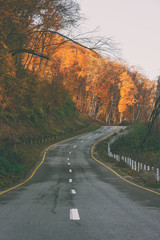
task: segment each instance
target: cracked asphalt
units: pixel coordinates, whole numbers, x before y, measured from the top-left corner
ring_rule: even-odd
[[[22,186],[5,194],[0,196],[0,240],[6,240],[83,240],[160,240],[160,196],[128,184],[92,159],[90,152],[91,146],[100,138],[115,131],[119,130],[120,127],[102,127],[101,129],[69,139],[57,145],[50,148],[46,154],[45,161],[30,181]]]

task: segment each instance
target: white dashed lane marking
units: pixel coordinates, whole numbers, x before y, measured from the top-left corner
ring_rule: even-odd
[[[69,179],[69,183],[73,182],[72,181],[72,179]]]
[[[69,166],[72,164],[68,163]]]
[[[71,154],[71,151],[68,153]]]
[[[69,161],[69,158],[67,158],[67,161]]]
[[[73,189],[71,189],[71,193],[74,194],[76,194],[76,191]]]
[[[84,140],[81,140],[81,144],[83,141]]]
[[[80,215],[79,217],[78,209],[70,209],[70,220],[80,220]]]
[[[72,171],[72,169],[69,169],[70,174]]]
[[[76,145],[72,148],[76,148],[77,146]]]

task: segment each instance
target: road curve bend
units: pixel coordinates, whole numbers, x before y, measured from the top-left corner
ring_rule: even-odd
[[[124,181],[117,176],[112,172],[92,159],[90,152],[92,145],[99,139],[116,131],[119,131],[120,127],[107,127],[107,126],[93,132],[80,135],[62,142],[49,148],[45,155],[44,162],[31,179],[21,186],[0,196],[0,240],[54,240],[125,240],[156,240],[160,239],[160,196],[136,187]]]

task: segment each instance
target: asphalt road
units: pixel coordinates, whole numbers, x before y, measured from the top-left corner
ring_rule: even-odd
[[[118,127],[103,127],[100,129],[91,133],[81,135],[65,141],[53,147],[47,152],[44,164],[40,168],[32,179],[27,183],[21,187],[0,196],[0,239],[3,240],[99,240],[160,240],[160,196],[138,188],[127,183],[99,164],[91,158],[90,149],[94,142],[104,135],[108,134],[118,129]]]

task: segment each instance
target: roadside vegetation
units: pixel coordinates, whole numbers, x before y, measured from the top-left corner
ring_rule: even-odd
[[[25,177],[32,167],[36,164],[39,154],[45,146],[65,138],[70,137],[83,132],[94,129],[96,124],[93,124],[81,117],[67,89],[64,87],[60,70],[60,64],[64,61],[55,59],[55,49],[59,47],[64,39],[57,44],[56,36],[58,36],[58,31],[62,29],[70,30],[76,26],[78,20],[81,18],[78,4],[73,0],[44,1],[34,0],[2,0],[0,11],[0,187],[5,187],[16,182]],[[50,46],[49,52],[45,49]]]
[[[27,177],[36,165],[42,158],[42,154],[45,147],[65,139],[76,136],[78,134],[87,133],[85,132],[93,131],[99,128],[100,126],[98,122],[92,121],[79,121],[80,125],[76,124],[70,119],[70,124],[65,130],[61,125],[61,128],[57,129],[57,132],[53,131],[53,135],[51,131],[49,137],[44,135],[40,137],[38,136],[33,136],[36,138],[29,138],[24,141],[26,135],[19,136],[19,141],[9,142],[5,144],[1,145],[0,152],[0,188],[5,188],[13,185]],[[54,125],[53,128],[55,131]],[[61,113],[64,114],[64,112]]]
[[[160,128],[158,124],[154,126],[150,135],[148,138],[145,146],[142,146],[143,139],[144,139],[146,134],[147,128],[147,124],[142,122],[141,122],[134,124],[134,125],[131,129],[127,135],[123,136],[120,137],[116,142],[111,145],[111,151],[117,154],[131,157],[131,158],[143,163],[151,166],[152,167],[160,167]]]
[[[126,156],[137,161],[155,168],[160,168],[160,128],[158,123],[155,124],[150,135],[149,136],[145,145],[143,146],[142,144],[147,132],[147,123],[140,122],[130,125],[128,134],[120,136],[111,146],[111,152],[118,155],[122,156]],[[106,161],[111,164],[118,169],[127,174],[132,176],[134,180],[151,187],[160,188],[160,183],[156,182],[153,174],[146,171],[140,170],[140,172],[137,172],[128,167],[128,165],[123,161],[117,162],[115,159],[108,157],[108,143],[111,138],[105,140],[101,142],[97,145],[96,150],[99,156],[102,160]]]
[[[153,108],[156,90],[156,83],[150,80],[135,67],[130,67],[118,58],[117,61],[110,56],[105,56],[101,54],[103,49],[103,54],[111,53],[115,55],[116,51],[116,44],[109,38],[100,37],[94,39],[87,37],[85,33],[78,41],[76,37],[70,38],[72,31],[78,25],[81,18],[80,8],[76,1],[72,0],[46,0],[42,1],[38,0],[2,0],[0,11],[0,186],[4,187],[24,177],[31,168],[35,165],[38,152],[47,144],[69,136],[90,130],[97,124],[97,120],[110,125],[117,125],[126,120],[130,122],[135,122],[140,119],[145,122],[149,117]],[[143,150],[147,160],[152,158],[152,154],[154,154],[154,165],[159,158],[151,147],[160,146],[156,143],[148,145],[148,150]],[[129,151],[132,155],[134,147],[125,149],[125,142],[123,148],[117,147],[120,151]],[[136,136],[134,144],[137,146],[139,141]],[[95,123],[88,121],[88,119],[95,118]],[[158,112],[154,112],[153,119],[157,116]],[[63,29],[66,35],[61,34]],[[139,132],[143,131],[143,127],[141,127]],[[148,139],[148,143],[154,141]],[[135,149],[137,156],[139,152]]]

